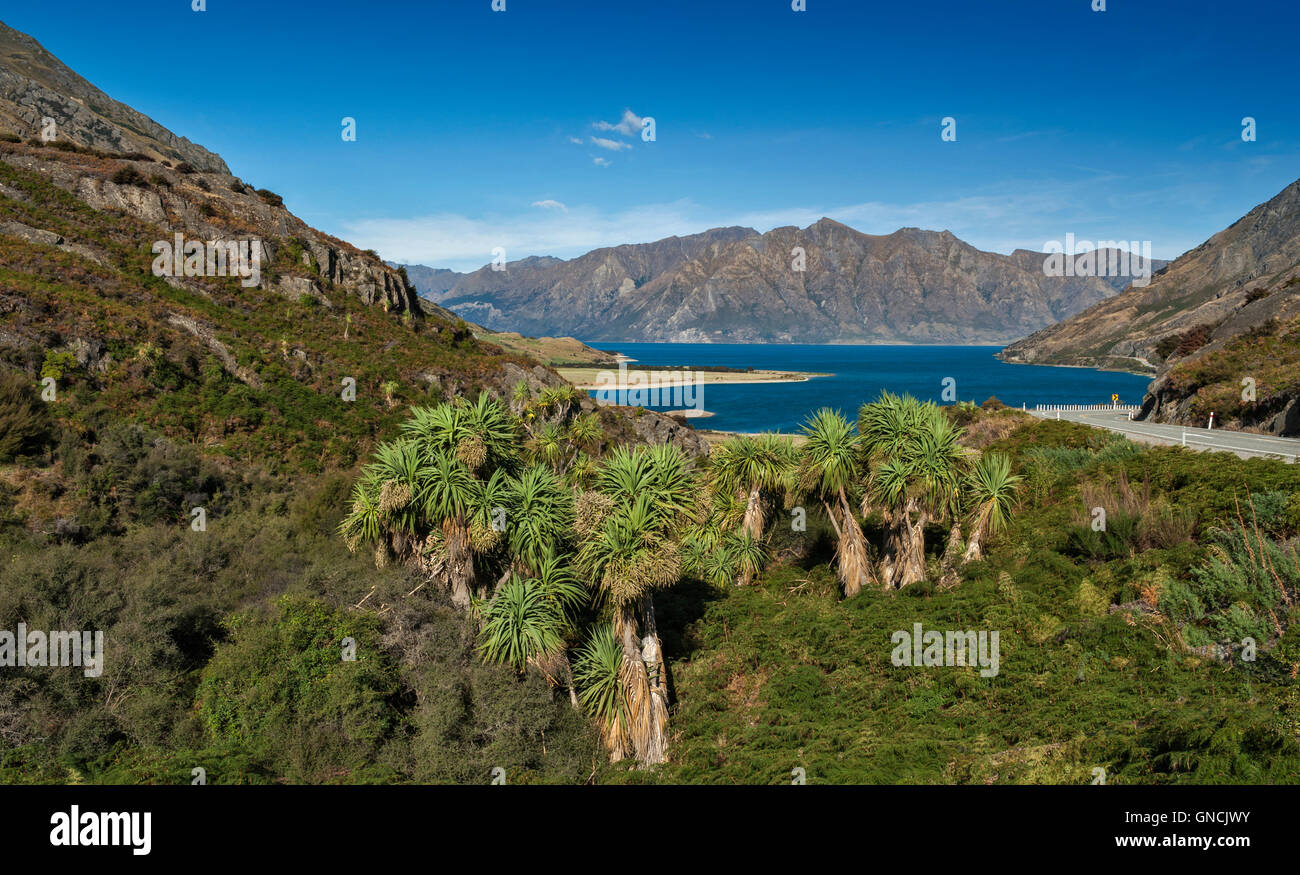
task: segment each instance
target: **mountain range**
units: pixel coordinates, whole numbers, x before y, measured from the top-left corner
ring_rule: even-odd
[[[597,341],[780,342],[825,343],[1002,343],[1014,340],[1117,294],[1130,281],[1128,277],[1046,276],[1044,254],[1021,250],[1005,255],[979,250],[948,232],[905,228],[888,235],[868,235],[826,217],[806,228],[781,227],[762,234],[748,227],[727,227],[648,243],[599,248],[576,258],[532,257],[463,274],[408,264],[407,271],[420,293],[470,320],[493,329],[543,335],[569,335]]]

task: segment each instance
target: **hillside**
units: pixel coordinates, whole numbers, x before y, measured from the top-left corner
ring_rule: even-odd
[[[1162,421],[1203,425],[1216,406],[1222,423],[1280,433],[1300,432],[1300,411],[1296,411],[1297,385],[1294,366],[1300,354],[1295,347],[1296,321],[1300,316],[1300,180],[1159,272],[1146,288],[1133,287],[1070,318],[1007,346],[1000,357],[1012,362],[1120,368],[1157,374],[1146,399],[1144,414]],[[1243,396],[1243,378],[1255,379],[1255,400]]]
[[[319,468],[352,463],[381,427],[406,404],[486,391],[503,396],[522,380],[538,389],[565,383],[526,355],[478,341],[460,317],[421,302],[405,275],[374,255],[309,227],[287,210],[279,196],[233,177],[219,158],[104,96],[22,34],[1,26],[3,92],[0,105],[0,360],[37,380],[56,372],[69,416],[89,415],[85,408],[101,404],[168,434],[195,440],[207,453],[236,459],[252,454],[272,464]],[[261,263],[257,277],[155,275],[155,244],[171,244],[178,233],[187,241],[241,241]],[[55,118],[57,134],[49,143],[38,136],[43,113]],[[344,380],[355,380],[356,402],[343,400]],[[656,428],[674,430],[676,424],[649,415]]]
[[[1001,343],[1069,316],[1118,292],[1129,280],[1125,277],[1045,277],[1042,254],[1020,250],[1008,256],[980,251],[948,233],[906,228],[885,236],[868,235],[826,218],[805,229],[787,227],[760,234],[750,228],[730,227],[648,243],[602,248],[573,259],[526,258],[494,271],[490,265],[465,276],[410,267],[416,287],[444,306],[488,328],[534,334],[567,335],[590,340],[851,343]],[[794,270],[795,248],[804,251],[804,270]]]
[[[187,163],[199,170],[227,174],[229,169],[220,157],[180,136],[174,134],[135,110],[114,100],[70,70],[32,38],[0,23],[0,128],[28,136],[39,136],[44,118],[53,118],[57,125],[56,139],[116,153],[142,152],[155,159]]]

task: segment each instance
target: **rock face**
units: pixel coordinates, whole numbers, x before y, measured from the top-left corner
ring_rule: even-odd
[[[784,226],[762,235],[750,228],[730,227],[648,243],[599,249],[574,259],[530,258],[506,264],[504,271],[486,267],[458,278],[439,273],[423,290],[445,307],[491,329],[609,341],[999,343],[1050,324],[1116,294],[1128,279],[1045,276],[1043,254],[1020,250],[1009,256],[980,251],[949,233],[906,228],[885,236],[867,235],[827,218],[804,229]],[[418,288],[424,273],[412,273]]]
[[[79,145],[116,153],[143,153],[155,158],[185,162],[200,170],[229,174],[229,169],[219,156],[171,132],[137,111],[112,99],[69,69],[31,37],[0,23],[0,126],[25,137],[41,137],[46,117],[55,121],[55,139],[65,139]]]
[[[1069,318],[1007,346],[1000,357],[1013,362],[1094,366],[1153,371],[1173,363],[1173,358],[1160,354],[1160,342],[1204,325],[1214,341],[1222,342],[1293,310],[1297,286],[1286,286],[1300,260],[1300,185],[1297,181],[1229,227],[1169,264],[1144,288],[1132,287]]]

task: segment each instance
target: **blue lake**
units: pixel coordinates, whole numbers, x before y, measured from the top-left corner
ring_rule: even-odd
[[[703,386],[703,408],[714,416],[693,421],[698,427],[729,431],[796,430],[810,412],[822,406],[836,407],[854,419],[858,408],[886,389],[941,403],[945,377],[955,380],[956,399],[979,403],[993,395],[1010,406],[1045,404],[1104,404],[1116,393],[1123,403],[1140,403],[1151,378],[1124,373],[1088,369],[1008,364],[993,358],[999,346],[884,346],[588,342],[596,348],[620,352],[647,366],[713,366],[831,373],[835,375],[799,382]]]

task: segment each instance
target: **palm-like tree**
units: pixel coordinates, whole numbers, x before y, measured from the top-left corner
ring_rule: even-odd
[[[521,413],[531,399],[531,389],[526,380],[518,380],[511,389],[511,407],[517,413]]]
[[[599,722],[602,738],[613,759],[636,755],[630,732],[630,722],[621,681],[623,672],[624,648],[612,625],[606,624],[597,627],[588,642],[578,653],[573,672],[580,691],[579,696],[583,709]]]
[[[527,470],[512,484],[509,513],[509,547],[520,569],[527,574],[537,574],[549,558],[560,555],[573,527],[573,496],[557,475],[545,467],[538,465]]]
[[[507,663],[521,673],[529,663],[535,664],[548,656],[558,654],[564,647],[563,631],[565,620],[560,604],[548,597],[540,581],[513,576],[482,609],[483,624],[479,634],[481,651],[488,660]]]
[[[619,449],[607,460],[596,477],[595,490],[599,498],[579,502],[585,507],[599,509],[600,519],[588,519],[580,512],[579,529],[584,538],[575,560],[576,566],[595,585],[597,594],[613,616],[613,634],[623,650],[618,674],[620,703],[626,719],[627,746],[611,745],[610,753],[614,760],[630,754],[645,764],[662,762],[666,754],[668,705],[666,669],[656,625],[652,593],[677,582],[683,569],[678,527],[692,516],[697,488],[683,454],[673,446],[663,445],[651,448]]]
[[[861,439],[847,419],[839,411],[823,408],[812,415],[801,429],[807,437],[802,454],[798,477],[800,492],[816,496],[821,502],[837,536],[837,572],[847,597],[855,597],[870,579],[870,570],[865,537],[853,511],[849,496],[858,486],[862,470]]]
[[[540,460],[550,467],[552,471],[560,472],[565,468],[564,461],[567,450],[563,433],[559,426],[553,423],[546,423],[529,443],[533,458]]]
[[[401,388],[401,384],[394,380],[388,380],[383,383],[381,388],[384,395],[386,406],[390,408],[394,405],[394,401],[396,394]]]
[[[568,438],[570,442],[577,451],[587,450],[595,452],[606,437],[600,422],[599,416],[592,411],[575,417],[568,425]]]
[[[541,410],[549,412],[554,411],[558,413],[561,420],[566,417],[571,407],[578,403],[583,393],[571,384],[566,384],[559,386],[550,386],[545,388],[539,393],[536,404]]]
[[[738,585],[748,585],[766,565],[768,560],[768,551],[763,541],[746,531],[731,533],[722,549],[727,559],[734,568]]]
[[[966,550],[962,559],[963,563],[982,559],[982,540],[987,535],[996,535],[1007,526],[1019,487],[1023,478],[1010,472],[1010,460],[1005,454],[985,453],[976,462],[966,477],[966,487],[973,509],[968,519],[971,531]]]
[[[735,493],[745,501],[745,509],[741,530],[755,538],[761,537],[765,527],[767,506],[764,498],[774,493],[781,494],[791,486],[791,477],[796,467],[797,457],[790,439],[776,434],[763,434],[758,436],[743,435],[733,438],[718,446],[711,455],[711,468],[717,488],[721,491]]]
[[[875,402],[864,406],[859,413],[859,429],[871,467],[863,507],[864,513],[872,504],[883,510],[887,529],[880,576],[887,587],[898,588],[925,579],[924,529],[928,522],[956,517],[971,452],[960,444],[961,429],[954,426],[936,405],[907,396],[902,397],[886,392]]]
[[[446,581],[456,605],[468,607],[478,583],[473,553],[493,549],[501,539],[495,524],[499,508],[505,508],[509,501],[508,478],[518,468],[518,430],[516,422],[500,404],[484,393],[472,404],[458,399],[454,403],[412,409],[411,418],[401,425],[406,447],[413,447],[420,464],[418,487],[412,490],[422,525],[435,531],[425,552],[435,552],[440,575]]]
[[[445,453],[440,453],[432,457],[421,498],[424,518],[440,532],[439,544],[445,577],[451,591],[453,603],[463,608],[469,607],[476,583],[471,526],[474,516],[482,510],[483,483],[472,476],[468,467],[458,459]]]

